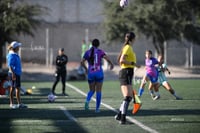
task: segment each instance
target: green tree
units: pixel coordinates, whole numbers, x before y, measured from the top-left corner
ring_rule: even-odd
[[[189,41],[191,41],[197,44],[200,44],[200,38],[198,37],[200,33],[200,1],[194,0],[139,0],[129,1],[129,5],[123,9],[119,6],[119,1],[111,1],[103,0],[104,6],[104,13],[106,17],[104,23],[105,28],[107,37],[107,39],[111,41],[116,40],[123,37],[125,32],[133,30],[133,31],[143,34],[148,38],[152,38],[154,46],[158,53],[164,53],[164,42],[171,40],[176,40],[181,41],[183,38]]]
[[[44,12],[46,8],[38,5],[28,5],[24,3],[19,2],[15,0],[1,0],[0,3],[0,68],[2,68],[3,56],[3,44],[4,46],[6,42],[10,43],[13,40],[17,40],[14,36],[21,33],[26,34],[33,36],[32,29],[36,28],[40,23],[40,21],[37,17],[43,13],[45,13]]]

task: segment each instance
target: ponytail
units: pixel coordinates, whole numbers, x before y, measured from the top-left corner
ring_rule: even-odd
[[[118,63],[119,63],[122,53],[123,48],[127,45],[129,44],[129,42],[133,40],[134,38],[135,40],[135,34],[132,32],[128,32],[130,33],[126,33],[125,37],[125,41],[122,48],[121,49],[120,54],[119,54],[117,59]]]
[[[89,64],[94,65],[94,46],[93,48],[92,46],[90,55],[89,60]]]

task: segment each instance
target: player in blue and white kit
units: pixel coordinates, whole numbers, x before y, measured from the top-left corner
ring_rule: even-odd
[[[85,110],[89,110],[89,103],[91,99],[96,90],[96,111],[94,112],[100,112],[99,108],[100,108],[102,94],[101,93],[104,77],[104,75],[102,67],[102,58],[104,58],[110,65],[110,70],[112,70],[114,66],[113,65],[113,64],[103,50],[102,50],[98,48],[100,44],[98,39],[94,39],[92,42],[92,47],[88,50],[85,53],[81,61],[81,65],[85,68],[86,72],[88,75],[88,79],[89,89],[90,89],[87,95],[85,103]],[[86,67],[85,62],[86,60],[88,63],[88,67]]]

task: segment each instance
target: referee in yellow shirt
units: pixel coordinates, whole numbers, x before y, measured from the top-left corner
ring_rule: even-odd
[[[140,67],[140,66],[136,64],[136,56],[133,50],[132,45],[133,44],[135,39],[135,34],[132,32],[130,32],[125,35],[125,41],[124,45],[121,50],[120,54],[118,58],[118,61],[120,65],[121,69],[119,72],[119,79],[121,87],[121,91],[123,95],[124,98],[122,103],[119,109],[119,113],[115,116],[115,119],[120,121],[120,124],[125,124],[126,122],[126,116],[129,104],[132,99],[133,95],[132,81],[134,72],[134,67]]]

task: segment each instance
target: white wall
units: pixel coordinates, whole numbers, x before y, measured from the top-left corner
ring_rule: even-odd
[[[102,21],[103,20],[102,9],[103,8],[102,5],[101,0],[23,0],[27,3],[32,4],[37,4],[41,5],[50,9],[49,11],[49,15],[45,15],[41,18],[48,22],[54,23],[59,22],[75,22],[94,23],[98,23]]]

